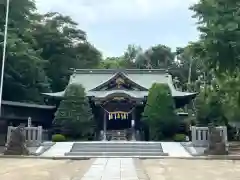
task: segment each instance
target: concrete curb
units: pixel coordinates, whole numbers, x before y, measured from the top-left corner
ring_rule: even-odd
[[[92,153],[92,155],[86,155],[85,157],[103,157],[101,156],[108,157],[127,157],[125,158],[130,157],[151,157],[151,155],[144,155],[144,153],[141,155],[142,154],[134,156],[121,155],[122,154],[120,153],[125,154],[123,153],[130,154],[135,152],[113,152],[113,153],[109,152],[105,152],[101,153],[102,152],[98,153],[100,152],[92,152],[90,154]],[[67,157],[82,157],[84,156],[80,154],[82,153],[76,152],[70,152],[63,154]],[[170,155],[167,153],[161,153],[159,154],[157,155],[159,156],[154,156],[152,157],[168,156]],[[116,154],[114,153],[119,153],[120,155],[109,155],[112,154]],[[94,153],[97,154],[101,154],[99,155],[94,155]],[[85,153],[84,151],[83,153]]]
[[[53,157],[35,156],[27,156],[9,155],[0,155],[0,158],[5,159],[3,158],[9,159],[13,158],[18,159],[36,159],[61,160],[87,160],[95,158],[132,158],[144,160],[151,159],[175,159],[194,160],[240,160],[240,156],[230,155],[223,156],[221,155],[202,156],[184,157],[176,157],[164,156],[158,157],[160,156],[152,157],[144,157],[134,156],[130,157],[122,156],[65,156]]]
[[[211,155],[207,156],[200,156],[184,157],[159,157],[153,158],[149,157],[145,158],[139,158],[143,160],[146,159],[177,159],[192,160],[240,160],[240,156],[226,155]]]
[[[55,142],[50,142],[52,143],[42,143],[40,147],[43,147],[41,151],[37,153],[35,153],[32,155],[39,156],[50,149],[50,148],[56,144]]]
[[[191,151],[188,145],[184,142],[180,142],[181,145],[190,155],[195,156],[199,156],[199,154],[196,154]],[[203,155],[202,153],[201,156]]]
[[[88,157],[73,157],[75,158],[67,157],[63,157],[65,156],[59,157],[52,157],[36,156],[30,156],[32,155],[28,156],[14,155],[0,155],[0,159],[38,159],[53,160],[65,160],[69,159],[74,160],[88,160],[92,158]]]

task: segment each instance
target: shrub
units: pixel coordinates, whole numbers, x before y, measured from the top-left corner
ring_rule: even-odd
[[[187,141],[186,140],[186,135],[184,134],[175,134],[174,139],[173,137],[174,141],[179,142]]]
[[[52,136],[52,141],[55,142],[61,142],[66,141],[66,139],[64,135],[60,134],[56,134]]]

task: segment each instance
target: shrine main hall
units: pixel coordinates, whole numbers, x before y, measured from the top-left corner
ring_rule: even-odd
[[[154,83],[162,83],[168,85],[175,103],[175,108],[181,108],[190,102],[196,95],[196,93],[184,92],[179,91],[174,87],[173,78],[166,70],[160,69],[75,69],[70,77],[68,85],[73,84],[81,84],[84,88],[92,109],[98,132],[103,134],[105,139],[107,132],[114,131],[121,131],[134,128],[134,132],[137,132],[142,127],[141,119],[141,115],[147,100],[148,92],[151,87]],[[61,100],[65,93],[66,89],[60,92],[50,93],[42,93],[49,99]]]

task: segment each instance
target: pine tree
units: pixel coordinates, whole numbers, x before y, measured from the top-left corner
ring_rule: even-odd
[[[156,84],[153,84],[149,91],[147,102],[143,113],[143,121],[148,125],[150,134],[150,139],[153,140],[161,140],[164,138],[169,138],[175,134],[178,127],[177,115],[176,114],[174,110],[175,110],[173,99],[169,88],[168,85],[154,83]]]
[[[58,109],[55,115],[54,124],[56,129],[62,134],[69,138],[83,138],[87,136],[88,134],[93,132],[93,117],[92,110],[89,104],[88,98],[86,96],[84,88],[80,85],[72,84],[73,85],[69,85],[65,93],[64,99],[62,100]]]

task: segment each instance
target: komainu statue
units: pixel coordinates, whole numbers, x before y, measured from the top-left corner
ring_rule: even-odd
[[[4,153],[4,155],[29,155],[29,152],[26,145],[26,141],[25,137],[24,132],[25,125],[21,124],[16,129],[12,131],[9,142],[8,143],[6,149]]]
[[[204,154],[209,155],[227,155],[228,153],[226,147],[226,142],[224,141],[224,137],[221,136],[220,131],[214,125],[210,125],[208,128],[209,134],[208,140],[209,142],[208,147],[204,152]]]

